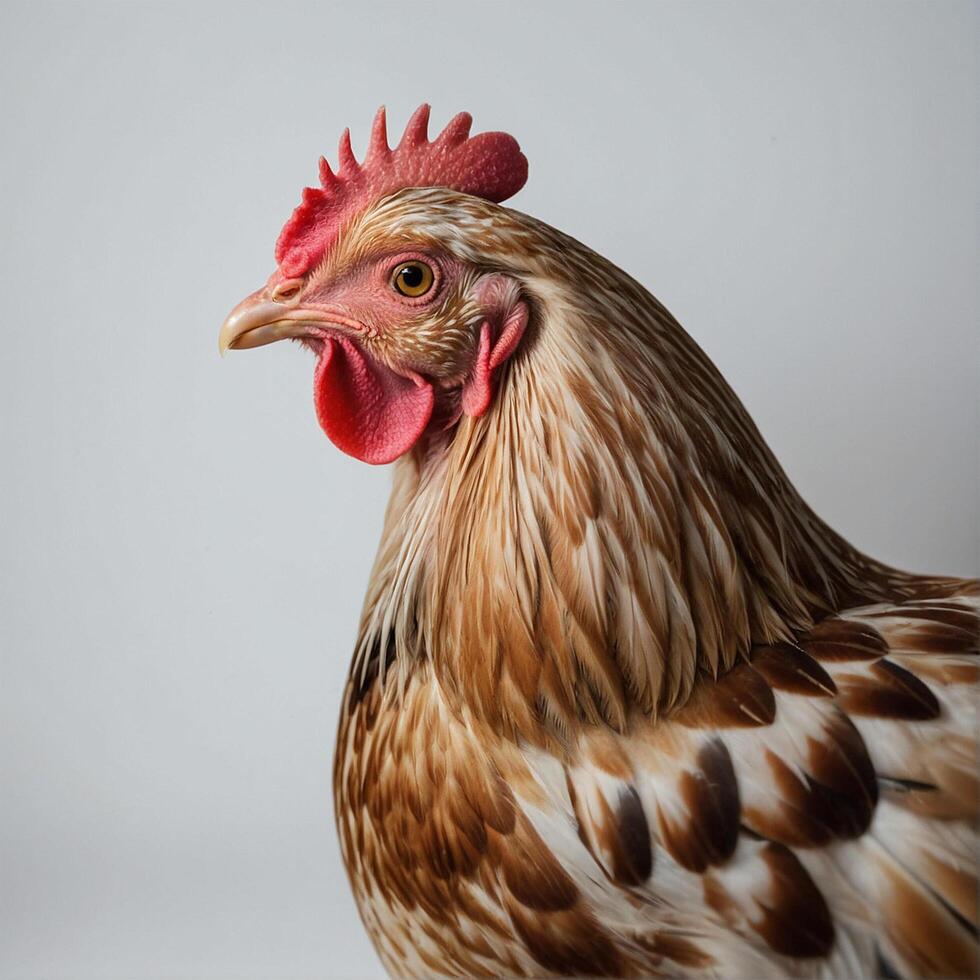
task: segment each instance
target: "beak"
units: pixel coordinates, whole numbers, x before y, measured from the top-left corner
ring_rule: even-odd
[[[310,315],[301,310],[268,299],[266,290],[258,290],[236,306],[227,317],[220,330],[218,345],[222,355],[229,349],[243,349],[261,346],[283,339],[308,336],[310,326]]]

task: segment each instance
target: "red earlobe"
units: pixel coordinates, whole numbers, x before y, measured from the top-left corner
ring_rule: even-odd
[[[485,413],[491,401],[491,379],[490,362],[491,346],[489,321],[484,321],[481,326],[478,351],[471,374],[464,385],[462,392],[462,408],[464,413],[471,417],[478,417]]]
[[[510,312],[495,342],[492,342],[492,329],[489,321],[485,320],[481,326],[478,350],[472,371],[462,390],[462,409],[465,414],[474,418],[482,416],[488,409],[492,398],[494,371],[514,353],[526,328],[528,319],[528,309],[525,303],[518,301]]]

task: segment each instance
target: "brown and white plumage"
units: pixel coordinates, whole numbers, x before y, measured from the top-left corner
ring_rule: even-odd
[[[736,397],[701,350],[646,290],[589,249],[530,217],[450,189],[407,188],[374,202],[349,223],[320,268],[327,277],[390,241],[440,249],[478,275],[505,277],[531,309],[527,333],[503,372],[490,411],[434,425],[396,465],[394,485],[343,705],[335,763],[336,816],[343,853],[362,917],[388,970],[396,976],[971,976],[976,974],[978,583],[900,573],[861,555],[818,519],[794,490]],[[453,359],[469,343],[483,312],[461,301],[415,325],[415,344]]]

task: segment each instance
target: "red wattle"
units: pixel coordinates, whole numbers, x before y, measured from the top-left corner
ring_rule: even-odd
[[[434,399],[433,387],[419,376],[407,377],[397,373],[362,353],[354,343],[343,337],[326,338],[315,372],[314,393],[317,414],[321,427],[334,444],[344,452],[367,463],[382,464],[391,462],[409,450],[422,434],[432,414]]]

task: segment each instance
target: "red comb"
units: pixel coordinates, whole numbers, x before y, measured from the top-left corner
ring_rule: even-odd
[[[345,130],[339,144],[339,166],[336,175],[322,156],[319,163],[321,188],[304,188],[302,200],[282,230],[276,245],[275,256],[283,274],[290,278],[301,276],[319,261],[336,238],[343,223],[381,197],[407,187],[445,187],[499,203],[516,193],[526,182],[528,164],[515,139],[506,133],[492,132],[470,137],[471,116],[463,111],[454,117],[434,141],[428,141],[427,131],[430,107],[423,103],[412,116],[396,149],[389,149],[384,106],[378,110],[374,120],[369,146],[363,164],[357,161],[351,149],[349,130]]]

